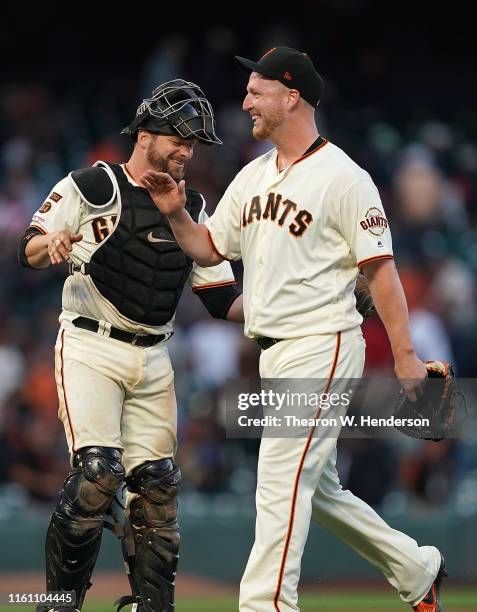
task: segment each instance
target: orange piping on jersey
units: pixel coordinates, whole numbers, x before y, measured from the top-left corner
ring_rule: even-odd
[[[217,248],[213,240],[211,235],[210,230],[208,230],[208,234],[209,240],[214,251],[223,259],[229,261],[233,261],[233,260],[228,258],[224,255],[220,253],[220,252]]]
[[[322,143],[313,150],[307,153],[295,161],[292,165],[294,165],[302,161],[315,153],[324,147],[329,141],[325,138]]]
[[[305,154],[293,162],[289,167],[291,167],[296,164],[302,161],[312,155],[325,146],[329,142],[327,139],[323,139],[323,141],[321,144],[311,151]],[[277,171],[279,174],[285,170],[284,168],[281,172],[278,163],[278,154],[277,154],[275,163]]]
[[[72,450],[76,453],[76,445],[74,433],[68,407],[64,382],[64,362],[63,358],[64,340],[64,329],[61,335],[61,349],[60,353],[61,365],[61,384],[65,405],[66,412],[67,416],[72,439]]]
[[[292,534],[296,508],[296,504],[298,493],[299,482],[303,468],[306,456],[311,444],[316,426],[315,424],[310,430],[300,461],[295,478],[287,534],[284,548],[274,600],[274,605],[276,612],[281,612],[278,606],[278,602],[281,590],[287,557]],[[332,364],[324,392],[327,393],[333,379],[337,365],[339,356],[341,341],[341,332],[337,332],[335,351]],[[321,412],[321,408],[319,408],[315,417],[315,421],[319,419]]]
[[[205,289],[206,289],[223,286],[233,285],[237,284],[235,280],[230,280],[226,281],[218,282],[214,283],[210,283],[205,285],[201,285],[193,286],[191,291],[196,292]]]
[[[360,267],[369,263],[373,261],[375,261],[383,259],[394,259],[393,255],[388,254],[386,255],[381,255],[372,257],[358,262],[357,266]]]
[[[328,144],[328,140],[325,138],[321,144],[316,147],[317,148],[302,156],[295,161],[294,161],[292,165],[294,166],[294,165],[299,163],[314,153],[315,153],[321,149],[326,145]]]
[[[38,229],[43,235],[46,235],[47,233],[47,231],[43,228],[42,227],[35,224],[30,224],[29,227],[32,228]]]

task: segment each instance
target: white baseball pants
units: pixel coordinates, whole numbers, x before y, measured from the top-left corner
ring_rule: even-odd
[[[176,450],[176,438],[177,422],[173,372],[166,345],[161,343],[148,348],[140,347],[79,328],[65,322],[60,329],[55,348],[55,371],[59,402],[59,417],[64,426],[70,453],[86,446],[103,446],[123,449],[123,464],[127,473],[145,461],[173,457]]]
[[[240,587],[240,612],[285,612],[298,611],[297,594],[302,554],[307,538],[311,518],[341,539],[367,560],[380,569],[404,602],[415,604],[424,597],[436,577],[440,564],[440,552],[433,546],[418,546],[415,540],[387,525],[368,505],[348,491],[342,490],[336,469],[336,435],[327,437],[315,432],[307,438],[262,438],[259,456],[256,501],[257,514],[255,540]],[[261,378],[294,378],[321,379],[328,392],[340,391],[340,379],[360,379],[364,365],[365,344],[360,327],[344,332],[283,341],[262,352],[260,363]],[[326,551],[323,551],[323,563],[326,563]]]

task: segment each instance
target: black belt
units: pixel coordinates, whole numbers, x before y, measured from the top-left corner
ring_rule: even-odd
[[[116,328],[111,326],[109,335],[108,337],[142,347],[150,347],[172,336],[172,333],[168,334],[153,335],[151,334],[137,334]],[[73,325],[80,328],[94,332],[98,332],[99,326],[99,322],[93,319],[81,316],[76,318],[72,321]]]
[[[265,350],[278,343],[283,340],[281,339],[272,338],[268,337],[259,337],[254,339],[256,340],[256,341],[263,350]]]

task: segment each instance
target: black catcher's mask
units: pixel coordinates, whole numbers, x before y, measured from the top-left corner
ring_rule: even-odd
[[[172,135],[178,135],[184,138],[196,138],[204,144],[222,144],[215,131],[215,120],[212,108],[201,89],[193,83],[178,79],[166,82],[154,89],[151,98],[145,98],[138,108],[134,120],[121,133],[133,137],[139,128],[154,133]]]

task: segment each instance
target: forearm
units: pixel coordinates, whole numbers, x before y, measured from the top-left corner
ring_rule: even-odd
[[[29,240],[25,249],[25,256],[30,266],[37,269],[45,268],[49,266],[51,262],[48,250],[48,235],[38,234]]]
[[[405,295],[394,263],[391,259],[372,263],[364,267],[364,273],[368,281],[371,294],[377,311],[385,328],[390,342],[395,361],[415,353],[411,337],[407,305]]]
[[[62,229],[51,233],[31,235],[34,230],[27,229],[20,242],[19,249],[19,260],[22,265],[39,269],[47,267],[50,263],[54,265],[60,264],[69,261],[73,243],[81,241],[84,235],[77,234],[67,229]]]
[[[173,215],[168,216],[169,221],[177,241],[184,252],[196,261],[197,264],[202,267],[208,267],[216,265],[224,261],[213,248],[209,238],[208,229],[205,225],[195,223],[185,209],[183,209]]]

